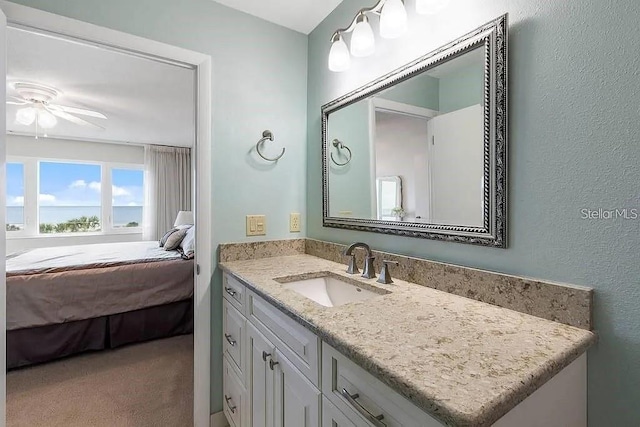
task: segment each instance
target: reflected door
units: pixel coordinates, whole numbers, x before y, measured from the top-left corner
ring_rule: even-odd
[[[475,105],[433,118],[428,122],[428,136],[431,143],[429,152],[431,181],[431,222],[436,224],[483,226],[483,172],[484,168],[483,119],[482,105]]]

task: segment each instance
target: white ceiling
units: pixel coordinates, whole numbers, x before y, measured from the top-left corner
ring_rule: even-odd
[[[215,0],[216,2],[266,20],[308,35],[316,26],[338,6],[344,0]]]
[[[195,71],[188,69],[93,46],[10,28],[8,32],[7,79],[7,94],[18,96],[11,84],[17,81],[37,83],[54,87],[63,93],[53,103],[99,111],[107,116],[108,120],[86,118],[106,128],[102,130],[73,124],[60,119],[55,127],[47,132],[50,137],[181,146],[193,146],[195,127]],[[17,106],[7,105],[7,129],[9,133],[33,134],[36,125],[24,126],[15,121]]]

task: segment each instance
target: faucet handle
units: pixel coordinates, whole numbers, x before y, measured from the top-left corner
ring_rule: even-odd
[[[350,274],[358,274],[359,272],[356,262],[356,256],[354,255],[348,255],[349,257],[349,263],[346,272]]]
[[[374,278],[376,277],[375,273],[375,269],[374,265],[375,257],[371,256],[367,256],[365,259],[365,262],[363,274],[360,276],[369,279]]]
[[[380,276],[377,282],[385,284],[389,284],[393,283],[393,282],[389,268],[389,264],[393,264],[397,266],[399,265],[399,261],[387,260],[383,260],[383,267],[380,273]]]

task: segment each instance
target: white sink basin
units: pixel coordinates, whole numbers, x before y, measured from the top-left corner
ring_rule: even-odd
[[[332,276],[324,276],[315,278],[293,281],[287,283],[283,283],[283,286],[296,292],[326,307],[335,307],[354,302],[363,301],[388,292],[381,290],[377,292],[372,291],[342,280]]]

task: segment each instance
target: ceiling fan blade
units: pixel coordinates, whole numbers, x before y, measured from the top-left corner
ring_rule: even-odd
[[[13,105],[22,105],[31,104],[32,102],[23,98],[14,96],[8,96],[8,98],[12,99],[16,104],[12,104]],[[17,104],[19,101],[22,104]],[[9,103],[8,100],[7,103]]]
[[[46,107],[47,111],[51,112],[55,116],[76,124],[84,126],[92,126],[103,130],[106,128],[87,121],[78,117],[72,115],[63,111],[58,110]]]
[[[7,101],[6,104],[9,105],[16,105],[20,106],[21,105],[25,105],[29,104],[28,102],[24,101],[23,102]]]
[[[88,116],[103,119],[108,119],[105,115],[99,112],[90,110],[54,104],[51,104],[47,106],[53,110],[61,111],[67,113]]]

